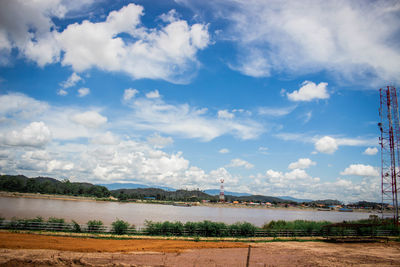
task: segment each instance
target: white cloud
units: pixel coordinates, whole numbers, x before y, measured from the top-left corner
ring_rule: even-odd
[[[69,88],[75,86],[78,82],[82,80],[82,79],[79,75],[74,72],[73,72],[69,78],[65,81],[61,82],[60,84],[64,89]]]
[[[266,147],[261,146],[258,148],[258,152],[262,154],[266,154],[264,155],[268,154],[268,148]]]
[[[147,142],[153,146],[155,148],[163,148],[172,144],[173,143],[173,139],[170,137],[162,137],[160,134],[156,133],[147,138]]]
[[[326,89],[328,84],[323,82],[322,82],[317,85],[313,82],[309,81],[304,81],[300,89],[296,91],[296,90],[291,93],[287,93],[287,96],[289,100],[294,101],[311,101],[315,99],[328,99],[329,95]]]
[[[155,91],[152,91],[146,94],[146,97],[150,99],[160,98],[160,95],[158,90],[153,90]]]
[[[79,89],[78,90],[78,96],[81,97],[88,96],[86,95],[90,94],[90,89],[88,88],[81,88]]]
[[[234,118],[234,114],[230,112],[227,110],[219,110],[218,113],[218,118],[223,119],[232,119]]]
[[[363,153],[363,154],[368,155],[376,155],[378,153],[378,149],[375,147],[368,147]]]
[[[180,83],[189,81],[198,65],[196,55],[197,51],[208,46],[209,38],[207,26],[202,24],[195,24],[191,26],[184,20],[175,20],[164,26],[153,29],[144,28],[140,20],[143,13],[143,7],[134,4],[130,4],[117,11],[112,11],[104,22],[93,23],[86,20],[79,24],[71,24],[62,32],[57,34],[56,38],[65,54],[62,60],[62,65],[71,65],[74,70],[81,71],[96,67],[103,70],[124,72],[136,79],[144,78],[159,79]],[[123,37],[117,36],[121,33],[129,35],[131,41],[126,41]]]
[[[3,4],[0,10],[0,25],[2,25],[2,30],[0,34],[2,41],[0,44],[0,50],[5,50],[11,53],[11,48],[18,48],[19,55],[23,55],[30,60],[34,61],[41,66],[59,61],[59,50],[54,39],[54,31],[52,31],[54,24],[51,19],[52,17],[63,18],[67,10],[60,0],[50,1],[35,1],[13,0],[6,0]],[[3,58],[9,56],[9,54],[2,54]]]
[[[136,89],[129,88],[124,90],[123,100],[126,101],[130,100],[135,97],[135,95],[139,93],[140,92]]]
[[[52,160],[47,163],[47,171],[50,172],[54,171],[55,170],[69,171],[73,169],[74,168],[74,164],[70,162],[64,162],[56,160]]]
[[[270,169],[265,172],[265,174],[258,174],[254,177],[252,182],[248,184],[249,187],[252,192],[276,196],[288,195],[300,198],[321,199],[338,199],[344,201],[358,201],[362,200],[377,201],[380,197],[380,184],[379,177],[363,176],[362,180],[355,182],[349,179],[337,178],[336,181],[330,182],[323,181],[319,178],[310,176],[305,170],[295,169],[289,172],[282,172]]]
[[[103,125],[107,122],[107,118],[99,114],[98,112],[94,111],[89,111],[77,114],[76,114],[70,117],[71,121],[89,128],[97,128]]]
[[[48,127],[42,122],[33,122],[21,130],[14,130],[6,134],[0,135],[2,143],[6,145],[15,146],[23,146],[40,147],[46,145],[51,139],[51,133]]]
[[[229,167],[243,167],[247,169],[251,169],[255,166],[254,165],[242,159],[236,158],[237,159],[232,159],[230,163],[226,166]]]
[[[219,150],[219,153],[222,154],[226,154],[230,152],[229,149],[225,148],[223,148]]]
[[[48,110],[49,106],[47,103],[36,100],[27,96],[23,94],[15,93],[10,93],[5,95],[0,95],[0,120],[9,120],[10,118],[17,119],[26,119],[31,118]]]
[[[315,142],[315,147],[318,152],[329,154],[333,154],[338,148],[337,140],[329,136],[324,136]]]
[[[146,98],[138,98],[130,105],[134,113],[129,117],[124,118],[120,123],[132,125],[137,129],[155,131],[170,135],[176,135],[182,137],[199,139],[205,141],[209,141],[219,136],[229,134],[245,140],[257,138],[264,130],[261,124],[247,118],[238,118],[230,120],[213,118],[207,115],[207,109],[191,107],[187,104],[183,104],[173,105],[165,103],[161,98],[150,99]]]
[[[63,89],[59,89],[57,93],[57,94],[61,96],[65,96],[69,94],[68,93],[67,91]]]
[[[398,47],[392,44],[397,42],[400,20],[398,13],[399,6],[397,0],[381,1],[363,1],[360,5],[359,1],[314,1],[310,0],[300,1],[273,1],[251,0],[247,1],[221,0],[197,2],[182,0],[178,1],[198,10],[200,15],[206,10],[213,13],[216,17],[228,21],[227,27],[222,29],[220,38],[231,40],[237,47],[237,60],[229,65],[234,69],[238,69],[244,74],[256,77],[273,75],[277,73],[297,76],[324,71],[331,73],[333,77],[342,82],[348,81],[367,84],[371,86],[371,82],[378,84],[387,81],[399,81],[400,65],[400,53]]]
[[[7,4],[2,6],[0,13],[0,23],[3,27],[0,33],[0,62],[6,63],[11,54],[12,48],[16,48],[21,55],[35,62],[40,66],[58,62],[65,66],[71,66],[75,72],[81,72],[94,67],[106,71],[117,71],[126,73],[135,79],[145,78],[156,79],[163,79],[171,82],[182,83],[189,82],[199,66],[196,56],[198,51],[207,47],[210,41],[207,25],[198,23],[190,25],[184,20],[175,19],[153,28],[146,28],[141,22],[141,18],[144,14],[142,6],[131,4],[126,5],[119,10],[110,12],[104,21],[94,22],[88,20],[67,25],[60,33],[51,18],[63,18],[68,11],[79,12],[79,7],[90,5],[92,1],[85,1],[79,4],[73,4],[61,0],[45,1],[6,0]]]
[[[304,118],[305,116],[304,123],[305,123],[309,122],[312,117],[312,111],[308,111],[310,112],[305,113]]]
[[[290,163],[288,167],[290,169],[305,169],[315,165],[317,164],[310,159],[308,158],[300,158],[298,161]]]
[[[290,107],[275,108],[269,107],[262,107],[258,108],[258,114],[261,115],[273,116],[278,117],[287,115],[291,113],[296,107],[297,106],[292,106]]]
[[[370,176],[375,177],[379,176],[379,174],[378,170],[374,167],[369,165],[357,164],[351,164],[350,166],[346,168],[343,172],[339,173],[342,175],[346,175],[365,176]]]
[[[97,135],[92,139],[92,143],[96,144],[105,145],[117,145],[119,142],[120,141],[118,137],[113,134],[112,132],[108,131],[105,133],[104,133]]]

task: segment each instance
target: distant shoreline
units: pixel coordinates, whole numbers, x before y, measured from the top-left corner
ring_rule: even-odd
[[[30,193],[12,192],[0,191],[0,197],[26,198],[37,199],[61,200],[68,201],[84,201],[103,202],[101,201],[119,202],[118,200],[111,198],[100,198],[79,196],[59,195],[46,194],[36,193]],[[251,206],[244,204],[218,203],[206,203],[194,202],[196,203],[186,202],[194,206],[198,206],[226,208],[235,208],[258,209],[265,209],[299,211],[317,211],[317,208],[309,207],[271,207],[259,205],[255,205]],[[169,205],[173,205],[173,203],[186,203],[177,201],[173,202],[167,202],[163,203],[160,201],[155,202],[146,200],[148,201],[124,202],[120,203],[145,204],[152,204]],[[374,210],[360,209],[354,209],[354,212],[359,212],[375,214]],[[340,212],[336,210],[326,211],[327,212]]]

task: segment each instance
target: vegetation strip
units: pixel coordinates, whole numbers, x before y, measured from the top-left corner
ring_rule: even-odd
[[[346,222],[339,224],[332,224],[326,221],[319,222],[299,220],[289,222],[281,220],[276,221],[272,221],[259,228],[247,222],[238,222],[230,225],[220,222],[203,221],[201,222],[186,222],[185,224],[181,222],[158,222],[146,221],[144,229],[139,229],[125,221],[118,219],[109,226],[105,226],[102,221],[96,220],[90,220],[85,224],[78,224],[77,222],[67,223],[64,219],[51,217],[46,221],[41,217],[37,217],[33,219],[23,219],[13,218],[10,222],[0,217],[0,229],[21,230],[30,230],[60,232],[88,233],[124,235],[191,237],[197,238],[204,237],[211,237],[222,238],[226,237],[239,238],[275,237],[285,237],[290,238],[320,236],[399,236],[399,229],[389,221],[384,221],[374,217],[369,220],[362,220],[351,222]]]

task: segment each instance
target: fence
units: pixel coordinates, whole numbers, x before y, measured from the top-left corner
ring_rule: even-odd
[[[314,230],[310,231],[310,230],[271,230],[257,229],[253,232],[244,234],[239,231],[229,231],[229,229],[220,229],[210,235],[210,233],[204,230],[198,229],[186,230],[166,229],[149,232],[149,229],[145,228],[138,228],[130,227],[124,231],[125,234],[130,235],[134,235],[187,236],[198,236],[209,237],[211,236],[220,237],[293,237],[342,236],[352,237],[353,236],[396,236],[400,234],[396,230],[376,229],[367,233],[360,233],[355,230],[347,229],[344,231],[330,231],[322,230],[318,231]],[[0,223],[0,229],[19,230],[47,231],[64,232],[98,233],[114,233],[113,227],[109,225],[94,225],[71,223],[63,223],[41,222],[22,220],[2,220]]]

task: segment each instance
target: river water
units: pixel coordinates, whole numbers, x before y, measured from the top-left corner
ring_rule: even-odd
[[[245,208],[211,207],[203,206],[183,207],[168,205],[131,203],[107,202],[59,200],[0,197],[0,216],[10,220],[12,217],[25,218],[32,218],[40,216],[46,219],[50,217],[64,218],[68,221],[74,220],[82,224],[90,220],[101,220],[105,225],[109,225],[118,218],[140,227],[144,225],[145,220],[158,221],[182,221],[180,222],[209,220],[211,221],[224,222],[230,224],[237,222],[249,222],[257,226],[261,226],[266,223],[272,220],[285,220],[290,221],[300,219],[318,221],[325,220],[333,222],[340,222],[344,220],[355,220],[368,218],[371,213],[351,212],[334,212],[307,210],[298,210]]]

